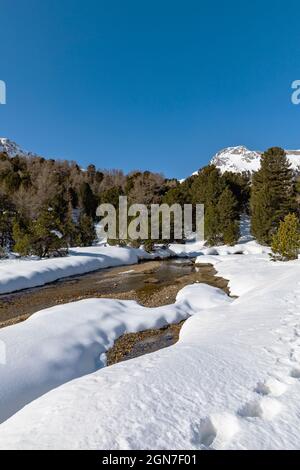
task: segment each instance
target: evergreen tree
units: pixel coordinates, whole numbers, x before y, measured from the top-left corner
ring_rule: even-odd
[[[280,224],[277,233],[274,234],[272,238],[272,253],[273,251],[272,259],[286,261],[298,258],[300,247],[300,237],[299,220],[295,214],[288,214],[284,219],[284,221],[280,221]]]
[[[60,221],[57,215],[51,207],[46,209],[42,210],[37,219],[32,221],[15,221],[13,228],[14,250],[23,256],[30,255],[36,255],[40,257],[59,256],[66,254],[68,248],[67,245],[66,240],[62,232]]]
[[[195,204],[200,203],[204,204],[206,206],[213,204],[216,205],[219,198],[222,192],[225,187],[225,182],[221,175],[220,171],[214,165],[210,165],[205,167],[199,172],[198,176],[194,177],[191,187],[192,200],[191,202]]]
[[[80,216],[78,229],[79,233],[80,246],[88,246],[92,245],[96,238],[96,233],[93,220],[92,218],[84,214]]]
[[[90,186],[87,182],[83,182],[80,188],[80,198],[81,204],[85,214],[90,217],[95,218],[96,211],[97,207],[97,202],[94,194]]]
[[[205,218],[204,227],[205,237],[207,244],[211,246],[220,244],[222,240],[222,235],[220,231],[220,227],[219,212],[216,205],[211,203],[205,206]]]
[[[26,256],[31,254],[31,240],[30,233],[29,222],[26,224],[19,220],[14,220],[13,226],[13,230],[12,234],[13,240],[13,248],[15,252],[22,256]]]
[[[104,191],[103,191],[100,197],[101,203],[107,203],[111,204],[117,209],[119,205],[119,197],[123,195],[124,195],[124,193],[121,187],[113,187],[109,189]]]
[[[219,230],[222,235],[222,240],[224,244],[230,245],[234,245],[237,241],[239,237],[239,227],[237,222],[238,216],[237,207],[238,203],[236,198],[230,189],[227,186],[223,191],[218,201],[217,208],[218,212]]]
[[[4,249],[9,248],[12,243],[12,230],[13,220],[15,209],[13,205],[8,197],[0,193],[0,246]]]
[[[254,174],[251,195],[251,228],[252,234],[256,237],[259,242],[267,244],[271,242],[272,236],[276,231],[281,220],[290,212],[295,210],[295,191],[294,187],[293,174],[283,148],[274,147],[267,150],[263,155],[261,159],[261,167],[259,171]]]
[[[234,173],[227,171],[222,175],[222,177],[226,184],[232,192],[236,199],[237,203],[237,209],[240,213],[243,212],[249,212],[250,188],[251,188],[250,183],[250,176],[247,172],[241,173]]]

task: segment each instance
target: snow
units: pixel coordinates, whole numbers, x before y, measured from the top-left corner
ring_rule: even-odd
[[[288,160],[289,160],[292,169],[298,172],[300,171],[300,150],[288,150],[287,152],[286,150]]]
[[[173,243],[172,243],[168,246],[169,250],[173,256],[186,258],[189,257],[195,257],[200,254],[204,246],[204,241],[188,241],[184,244],[178,243],[179,244]]]
[[[19,145],[7,138],[1,137],[0,138],[0,154],[1,152],[5,152],[7,153],[9,157],[22,156],[22,157],[33,156],[34,154],[28,152],[23,150]]]
[[[107,299],[90,299],[50,308],[37,313],[32,316],[25,322],[0,330],[0,343],[5,344],[6,350],[7,364],[0,369],[1,388],[0,393],[0,423],[26,404],[55,387],[76,377],[93,372],[105,365],[105,358],[102,354],[112,346],[116,338],[127,332],[134,332],[151,328],[159,328],[169,323],[179,321],[194,313],[194,305],[199,303],[198,296],[203,295],[202,303],[207,307],[213,306],[220,302],[229,301],[223,292],[218,292],[217,296],[212,288],[207,286],[192,285],[182,290],[175,305],[151,309],[142,307],[134,301],[123,301]]]
[[[24,289],[40,286],[67,277],[86,273],[110,267],[136,264],[140,260],[166,259],[173,256],[184,257],[195,257],[200,254],[203,247],[203,242],[194,242],[192,241],[185,244],[172,244],[167,248],[157,245],[153,252],[149,253],[145,251],[142,246],[140,249],[128,247],[109,246],[102,242],[95,246],[80,248],[70,248],[68,256],[48,259],[28,258],[14,258],[0,260],[0,295]]]
[[[239,146],[235,147],[229,147],[220,151],[212,158],[211,163],[217,166],[223,174],[225,171],[238,172],[243,172],[248,171],[252,172],[257,171],[260,167],[260,153],[255,151],[248,150],[245,146]]]
[[[35,396],[44,393],[0,425],[0,448],[124,449],[299,449],[300,405],[299,401],[300,385],[300,320],[299,313],[300,291],[300,260],[284,263],[270,261],[268,254],[254,252],[248,247],[249,254],[201,255],[201,261],[213,263],[219,275],[229,278],[231,294],[240,296],[234,300],[218,289],[200,284],[189,286],[180,291],[175,304],[154,309],[147,309],[132,302],[121,302],[98,299],[69,304],[37,313],[24,323],[1,330],[0,336],[8,345],[8,365],[1,366],[1,410],[4,414],[16,401],[8,396],[17,392],[19,397],[35,389]],[[109,367],[98,369],[106,361],[103,353],[120,333],[184,318],[192,314],[182,327],[179,342],[169,348]],[[82,376],[54,388],[56,380],[69,381],[75,375]],[[46,384],[53,389],[47,393],[39,389]]]
[[[66,277],[83,274],[101,269],[117,266],[131,265],[137,263],[141,260],[165,259],[176,256],[181,257],[195,257],[200,254],[203,247],[203,242],[191,241],[184,244],[170,244],[168,248],[158,244],[150,254],[144,250],[142,246],[138,248],[111,246],[107,245],[104,240],[98,240],[98,244],[94,246],[82,248],[70,248],[68,256],[46,259],[39,259],[38,257],[18,258],[11,253],[9,255],[9,259],[4,259],[0,260],[0,295],[20,290],[44,285]],[[59,231],[55,231],[56,236],[60,235]]]
[[[258,151],[250,150],[244,146],[235,146],[233,147],[228,147],[215,154],[210,161],[210,164],[213,164],[220,169],[221,173],[228,171],[235,173],[249,172],[252,173],[259,170],[262,152]],[[287,157],[293,170],[300,172],[300,150],[286,150]],[[178,181],[181,183],[185,181],[185,178]],[[191,174],[193,175],[197,175],[198,171]]]
[[[100,269],[116,266],[135,264],[141,259],[155,258],[165,254],[159,250],[151,256],[143,250],[136,249],[105,246],[94,246],[85,248],[72,248],[68,256],[64,257],[47,259],[13,259],[0,261],[0,294],[2,294],[43,285],[65,277],[82,274]]]

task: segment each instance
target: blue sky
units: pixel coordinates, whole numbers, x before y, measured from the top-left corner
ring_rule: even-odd
[[[300,78],[300,1],[266,0],[243,1],[159,0],[81,0],[0,0],[0,79],[7,83],[7,105],[0,105],[0,135],[11,138],[27,149],[43,155],[76,160],[82,165],[93,163],[100,168],[122,168],[126,171],[138,168],[164,172],[167,176],[184,177],[206,163],[214,153],[223,147],[242,144],[255,149],[278,145],[288,148],[300,148],[300,107],[291,104],[291,82]]]

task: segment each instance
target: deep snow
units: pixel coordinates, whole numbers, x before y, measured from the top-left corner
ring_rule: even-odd
[[[39,375],[52,380],[60,371],[67,379],[67,371],[87,364],[86,371],[94,366],[93,353],[98,357],[100,345],[108,345],[122,329],[133,329],[145,322],[159,325],[163,317],[171,322],[193,312],[182,328],[179,342],[172,347],[91,373],[66,383],[33,401],[0,425],[0,448],[15,448],[180,449],[278,449],[299,448],[300,406],[299,398],[300,388],[300,261],[285,263],[272,263],[266,253],[253,253],[253,242],[247,254],[201,255],[201,261],[213,263],[219,274],[229,279],[232,294],[240,296],[236,299],[230,299],[219,290],[205,285],[194,285],[179,292],[176,305],[152,309],[140,308],[133,302],[98,304],[102,300],[91,300],[83,309],[84,303],[69,304],[36,314],[23,324],[3,329],[0,333],[12,338],[19,333],[17,344],[27,343],[27,354],[23,359],[24,346],[20,346],[19,357],[16,350],[7,366],[0,366],[0,372],[11,368],[15,378],[28,376],[37,391]],[[16,384],[9,382],[3,397],[8,400],[7,395],[19,387],[20,379]],[[47,337],[40,340],[38,334],[45,329],[48,333],[49,345]],[[42,347],[42,354],[33,354],[34,345]],[[36,358],[38,365],[38,373],[34,368]],[[97,322],[104,315],[105,321]],[[9,381],[9,369],[5,374]]]
[[[224,299],[229,300],[221,290],[217,298],[209,286],[196,285],[185,287],[179,294],[176,304],[165,307],[149,308],[142,307],[134,301],[126,301],[107,299],[90,299],[49,308],[32,315],[27,321],[0,330],[0,342],[6,346],[6,364],[0,366],[0,423],[6,419],[26,404],[55,387],[72,379],[99,369],[106,365],[105,352],[112,347],[114,342],[118,337],[127,332],[135,332],[152,328],[159,328],[171,323],[177,322],[193,314],[195,310],[195,304],[199,304],[198,297],[202,295],[206,306]]]

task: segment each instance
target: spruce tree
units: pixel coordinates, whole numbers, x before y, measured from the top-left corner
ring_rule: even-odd
[[[211,246],[220,244],[222,241],[222,234],[220,230],[219,212],[216,205],[211,203],[205,206],[205,212],[204,227],[205,237],[207,244]]]
[[[220,170],[213,165],[205,166],[194,179],[191,186],[192,202],[194,204],[201,203],[207,206],[211,204],[216,204],[222,192],[225,187],[225,182],[221,176]]]
[[[295,211],[295,192],[294,187],[293,174],[283,148],[274,147],[267,150],[262,156],[260,170],[254,174],[252,188],[250,206],[251,204],[251,229],[252,233],[260,243],[267,244],[271,242],[272,236],[276,231],[281,220],[290,212]]]
[[[32,227],[31,236],[32,234],[31,244],[33,253],[41,257],[45,257],[53,255],[60,255],[65,254],[67,247],[63,234],[58,214],[51,208],[46,208],[41,212],[36,221],[32,222]]]
[[[298,258],[298,254],[300,249],[300,237],[299,220],[295,214],[288,214],[284,219],[284,221],[281,221],[277,233],[273,235],[272,240],[272,253],[273,251],[272,259],[286,261]]]
[[[66,254],[68,248],[59,219],[57,215],[52,208],[44,208],[38,216],[36,220],[15,220],[13,227],[14,250],[23,256],[30,255],[36,255],[40,257],[59,256]]]
[[[96,211],[97,207],[97,201],[93,192],[90,186],[87,182],[83,182],[80,188],[80,196],[81,204],[85,214],[90,217],[95,218]]]
[[[12,229],[14,213],[15,212],[14,207],[10,200],[7,196],[0,193],[0,245],[4,250],[11,247],[12,241]]]
[[[31,239],[29,227],[30,223],[29,220],[25,225],[22,221],[14,219],[12,235],[13,241],[13,250],[22,256],[26,256],[31,254]]]
[[[92,245],[96,238],[96,233],[94,223],[92,218],[84,214],[83,213],[80,217],[78,226],[80,242],[80,246],[88,246]]]
[[[230,189],[227,186],[222,193],[219,199],[217,207],[218,212],[219,228],[222,235],[222,240],[224,244],[230,245],[234,245],[237,241],[239,237],[239,227],[237,221],[238,217],[237,206],[238,208],[238,203],[236,198]]]

